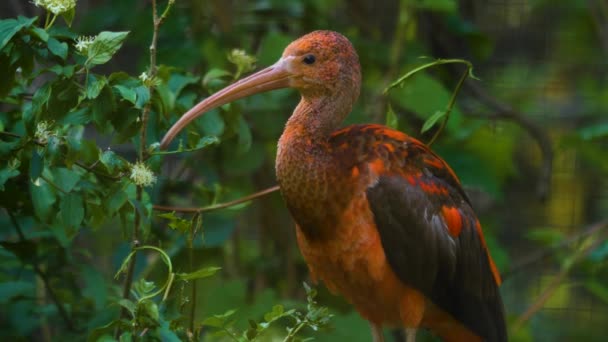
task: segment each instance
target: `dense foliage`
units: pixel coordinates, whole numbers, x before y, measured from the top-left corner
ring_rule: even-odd
[[[298,97],[293,91],[274,91],[224,106],[195,121],[166,152],[158,150],[158,142],[174,120],[199,100],[256,68],[273,63],[291,40],[312,29],[327,28],[347,34],[359,51],[364,77],[362,98],[348,122],[383,122],[429,142],[449,112],[449,121],[433,147],[453,166],[473,198],[494,257],[506,278],[503,288],[513,341],[550,340],[562,336],[601,340],[600,330],[608,321],[608,247],[606,230],[608,205],[608,67],[608,9],[599,1],[571,1],[556,7],[552,1],[533,1],[521,10],[517,1],[498,2],[500,8],[479,1],[421,0],[384,1],[373,6],[363,1],[241,1],[230,6],[221,1],[163,1],[153,2],[38,0],[19,6],[14,15],[0,20],[0,251],[0,336],[5,339],[88,340],[132,339],[265,341],[314,337],[318,340],[370,340],[368,326],[347,304],[322,289],[309,288],[306,268],[295,246],[291,221],[278,194],[228,207],[221,204],[275,185],[273,167],[277,139]],[[460,60],[437,60],[419,56],[470,59],[480,80],[458,81],[469,71]],[[550,308],[585,312],[554,319]],[[541,26],[553,16],[562,18],[557,26]]]

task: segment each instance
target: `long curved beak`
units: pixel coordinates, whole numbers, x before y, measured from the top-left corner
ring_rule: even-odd
[[[290,83],[289,78],[292,74],[286,69],[285,60],[282,59],[273,65],[234,83],[219,91],[197,104],[182,116],[169,130],[165,135],[161,142],[160,149],[165,149],[180,131],[196,118],[213,109],[236,100],[258,93],[283,88],[289,87]]]

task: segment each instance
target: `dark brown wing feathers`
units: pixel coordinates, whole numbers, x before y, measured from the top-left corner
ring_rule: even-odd
[[[377,125],[360,125],[348,127],[334,134],[330,140],[332,146],[352,146],[355,155],[359,156],[358,170],[366,166],[378,174],[376,179],[371,179],[367,189],[367,196],[388,261],[396,274],[403,282],[418,289],[442,309],[487,341],[506,341],[507,337],[502,301],[498,289],[500,278],[487,250],[479,222],[455,174],[443,160],[418,141],[400,132]],[[346,140],[352,144],[343,144]]]

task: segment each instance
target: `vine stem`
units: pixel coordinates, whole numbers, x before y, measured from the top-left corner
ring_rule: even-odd
[[[403,86],[403,82],[414,74],[431,67],[447,64],[465,64],[467,68],[459,80],[452,94],[445,111],[443,119],[440,126],[434,134],[427,144],[427,146],[431,146],[436,140],[443,130],[448,121],[451,112],[455,104],[455,100],[465,81],[469,77],[477,79],[473,74],[473,66],[469,61],[461,59],[439,59],[432,62],[424,64],[415,68],[387,86],[382,93],[386,95],[392,88],[399,86]]]
[[[155,85],[153,81],[156,75],[157,69],[156,63],[157,59],[157,45],[159,29],[173,4],[175,0],[169,0],[167,6],[159,18],[157,11],[157,4],[156,0],[152,0],[153,33],[152,40],[150,47],[150,63],[148,75],[152,81],[148,86],[149,91],[152,92]],[[137,251],[140,244],[141,214],[135,207],[134,212],[134,223],[132,241],[132,245],[133,255],[129,262],[122,295],[124,299],[128,299],[133,282],[135,266],[137,259]],[[138,161],[143,162],[147,157],[147,150],[146,145],[148,120],[151,109],[151,102],[149,101],[144,107],[142,111],[142,122],[140,134],[140,140],[138,156]],[[136,189],[136,200],[141,203],[143,196],[143,187],[139,184]],[[127,317],[128,310],[123,307],[121,310],[121,318]],[[116,339],[120,334],[120,329],[116,329],[115,334]]]
[[[436,140],[445,127],[449,119],[450,114],[455,104],[455,100],[463,85],[466,80],[470,74],[472,69],[469,64],[467,68],[459,80],[452,94],[446,109],[445,116],[440,126],[426,145],[431,146]]]
[[[216,204],[210,206],[200,207],[179,207],[159,205],[153,205],[153,210],[160,211],[174,212],[187,213],[200,213],[213,211],[230,207],[262,197],[277,191],[280,189],[278,185],[274,186],[249,195],[227,202]]]

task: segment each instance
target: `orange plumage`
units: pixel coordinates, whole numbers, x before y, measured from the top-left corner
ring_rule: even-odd
[[[161,144],[164,148],[182,128],[204,112],[234,100],[263,91],[286,87],[298,89],[303,97],[288,121],[278,144],[276,171],[282,194],[295,221],[298,244],[314,279],[323,281],[331,291],[342,295],[371,323],[374,341],[382,341],[381,326],[406,327],[409,342],[414,340],[416,328],[425,327],[447,341],[507,341],[502,303],[498,289],[500,277],[487,249],[479,223],[457,177],[448,165],[425,145],[403,133],[378,125],[358,125],[336,130],[351,109],[359,94],[361,76],[358,57],[349,41],[340,34],[329,31],[316,31],[290,43],[277,63],[222,90],[200,103],[183,116],[168,132]]]

